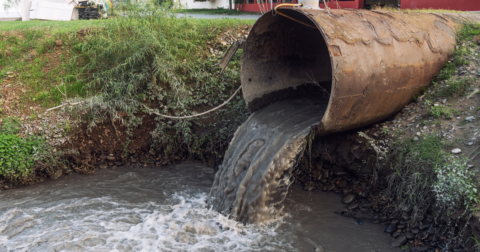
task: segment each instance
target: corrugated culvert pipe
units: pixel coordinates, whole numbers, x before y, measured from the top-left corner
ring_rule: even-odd
[[[352,129],[374,123],[387,118],[400,110],[434,78],[451,56],[456,42],[455,33],[462,21],[480,21],[480,14],[451,14],[354,10],[325,10],[307,7],[308,3],[300,7],[278,7],[276,15],[269,12],[260,17],[253,27],[243,47],[241,78],[244,97],[250,110],[255,111],[273,102],[292,97],[313,97],[329,104],[318,128],[320,135]]]

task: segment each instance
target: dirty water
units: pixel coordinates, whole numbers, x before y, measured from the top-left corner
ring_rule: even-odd
[[[352,219],[343,217],[333,213],[344,208],[339,195],[316,192],[308,193],[293,185],[284,203],[285,208],[280,216],[266,224],[257,224],[245,225],[228,218],[209,208],[205,201],[214,179],[213,169],[194,163],[185,163],[165,168],[128,168],[122,167],[115,170],[100,170],[93,176],[74,174],[54,180],[50,180],[31,186],[0,192],[0,251],[182,251],[318,251],[337,252],[360,251],[375,252],[396,251],[390,246],[391,238],[382,231],[382,226],[369,223],[360,226]]]
[[[291,99],[274,103],[253,113],[236,131],[217,173],[209,196],[209,202],[214,209],[243,223],[260,223],[265,222],[275,217],[277,211],[286,195],[288,188],[293,181],[292,176],[297,161],[305,149],[307,136],[312,131],[312,127],[319,124],[327,107],[327,102],[309,99]]]

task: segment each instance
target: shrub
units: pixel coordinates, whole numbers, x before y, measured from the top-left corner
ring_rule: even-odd
[[[468,160],[465,158],[457,157],[445,152],[443,148],[444,147],[439,136],[431,135],[417,142],[409,140],[397,142],[389,162],[393,171],[388,177],[388,188],[385,194],[395,203],[386,208],[398,212],[406,212],[410,214],[410,219],[415,222],[420,220],[429,208],[433,207],[437,213],[450,215],[464,208],[471,208],[476,201],[477,193],[477,183],[474,171],[470,170],[467,165]]]
[[[32,138],[22,139],[18,136],[13,134],[0,134],[0,175],[11,180],[15,180],[20,177],[26,177],[32,172],[32,168],[34,164],[33,156],[35,147],[39,144]]]
[[[474,178],[475,178],[475,171],[467,167],[468,159],[464,157],[459,158],[452,155],[447,155],[445,164],[437,164],[434,170],[436,175],[436,181],[433,186],[433,191],[435,192],[436,202],[436,206],[442,209],[450,215],[458,211],[460,207],[465,207],[467,210],[473,207],[473,203],[477,203],[477,190]]]
[[[85,37],[84,41],[73,48],[82,54],[85,65],[82,76],[90,76],[86,90],[95,90],[97,95],[82,99],[72,100],[72,102],[81,102],[75,109],[81,113],[87,112],[90,128],[108,118],[121,121],[127,125],[127,133],[140,124],[134,118],[141,112],[149,113],[153,111],[174,116],[185,116],[217,106],[227,99],[239,85],[240,53],[236,54],[223,75],[219,77],[219,67],[214,66],[221,54],[211,55],[210,51],[218,36],[227,30],[245,29],[245,25],[252,21],[230,20],[197,20],[178,17],[168,7],[148,4],[136,6],[130,11],[106,24],[104,29],[95,30],[95,35]],[[156,150],[168,154],[172,151],[193,153],[204,152],[217,144],[228,145],[228,139],[232,136],[235,128],[246,118],[247,112],[245,106],[233,106],[243,99],[239,96],[228,106],[205,117],[183,120],[172,120],[158,117],[157,129],[152,132],[153,142],[156,146]],[[221,133],[216,136],[203,133],[201,137],[195,135],[202,127],[216,130]],[[206,123],[199,121],[208,117],[216,117],[220,120],[210,120]],[[232,116],[235,120],[223,117],[222,114]],[[119,111],[125,116],[120,117]],[[203,158],[204,154],[197,154]],[[225,110],[238,113],[230,113]]]

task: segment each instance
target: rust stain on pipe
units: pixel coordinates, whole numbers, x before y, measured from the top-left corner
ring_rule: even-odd
[[[480,21],[480,14],[438,14],[407,12],[387,12],[360,10],[330,10],[331,15],[321,10],[294,8],[281,8],[282,12],[296,19],[318,27],[314,29],[278,15],[265,14],[255,23],[245,43],[242,60],[241,80],[245,99],[250,110],[254,111],[272,102],[291,97],[315,97],[329,105],[319,127],[319,135],[352,129],[374,123],[385,119],[399,111],[435,77],[451,56],[456,42],[455,35],[459,22],[467,20]]]

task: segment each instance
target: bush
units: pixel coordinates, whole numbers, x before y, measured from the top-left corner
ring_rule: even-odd
[[[84,41],[74,48],[83,55],[86,65],[83,70],[84,76],[90,76],[87,90],[95,90],[96,95],[85,99],[76,109],[81,112],[87,111],[90,128],[106,119],[120,120],[127,125],[127,134],[142,122],[134,118],[141,112],[147,113],[154,112],[175,116],[193,115],[196,111],[203,111],[223,103],[240,84],[240,52],[236,54],[223,75],[219,77],[219,67],[215,66],[221,55],[210,52],[217,39],[218,35],[227,30],[245,29],[245,25],[253,21],[233,20],[199,20],[179,17],[164,5],[148,4],[136,6],[130,11],[106,24],[104,29],[96,30],[94,35],[85,37]],[[227,110],[239,113],[229,115],[239,120],[230,125],[199,122],[198,118],[183,120],[170,120],[158,116],[157,129],[152,132],[153,141],[157,146],[158,151],[170,154],[172,150],[179,152],[186,151],[190,153],[203,152],[220,141],[226,145],[233,134],[234,130],[246,117],[247,112],[245,106],[238,110],[232,104],[207,116],[216,116],[218,120],[208,120],[212,122],[226,121],[231,118],[220,117]],[[222,136],[204,135],[199,139],[194,128],[217,128]],[[242,97],[238,96],[231,103],[238,103]],[[126,116],[120,117],[119,112]]]
[[[419,221],[431,207],[438,213],[450,215],[463,208],[469,208],[476,202],[477,192],[476,185],[477,185],[474,172],[468,169],[467,163],[467,159],[454,156],[444,151],[440,136],[431,135],[417,142],[409,140],[397,142],[391,157],[390,162],[392,172],[388,177],[388,188],[385,195],[394,202],[388,208],[396,212],[406,212],[410,214],[410,219],[415,222]]]
[[[22,139],[18,136],[13,134],[0,134],[0,175],[11,180],[15,180],[19,178],[28,176],[32,172],[32,168],[34,164],[33,156],[35,148],[38,144],[36,140],[32,139],[33,138]]]
[[[463,206],[468,210],[475,206],[472,204],[477,203],[477,189],[475,183],[475,171],[467,167],[468,159],[464,157],[460,158],[451,155],[447,155],[445,164],[439,164],[435,167],[436,181],[433,186],[433,191],[435,192],[436,200],[436,206],[445,211],[449,216],[459,210],[459,206]]]

